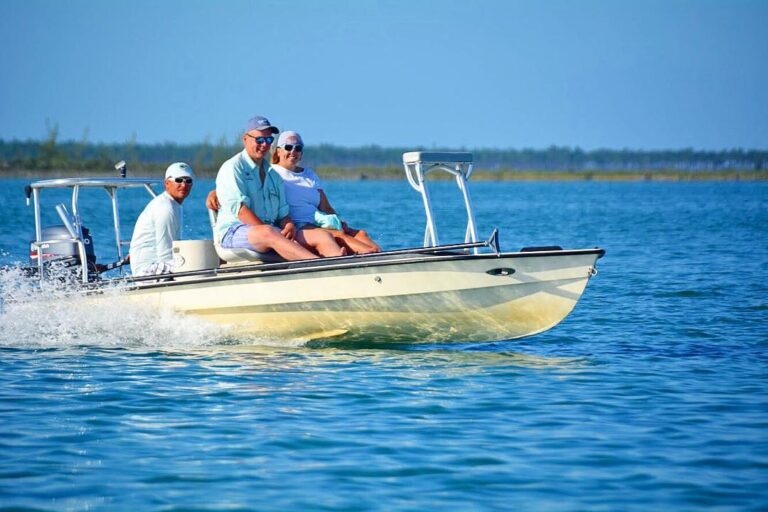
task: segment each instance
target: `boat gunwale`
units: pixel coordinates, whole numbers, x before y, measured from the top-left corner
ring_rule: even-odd
[[[126,290],[133,291],[170,287],[275,276],[291,275],[353,269],[434,262],[527,258],[587,255],[594,254],[598,259],[603,257],[605,250],[600,248],[576,249],[477,254],[435,252],[416,256],[395,254],[392,259],[380,259],[388,253],[359,255],[313,260],[301,260],[227,268],[213,268],[181,273],[163,274],[155,276],[142,276],[140,281],[136,281],[132,278],[117,278],[95,282],[88,285],[91,291],[96,292],[115,283],[125,283],[131,286]],[[173,280],[176,278],[186,278],[182,280]]]

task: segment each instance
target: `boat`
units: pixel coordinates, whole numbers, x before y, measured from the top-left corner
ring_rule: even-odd
[[[119,163],[120,178],[72,178],[37,181],[27,186],[27,199],[34,203],[35,239],[30,243],[31,271],[39,280],[51,279],[54,263],[70,270],[78,290],[97,301],[109,289],[120,288],[120,297],[159,308],[167,308],[226,326],[234,335],[245,334],[279,340],[417,343],[428,342],[489,342],[530,336],[555,327],[572,311],[596,271],[596,261],[604,255],[603,248],[563,249],[558,246],[524,248],[516,252],[501,252],[496,229],[488,238],[479,241],[468,183],[474,166],[471,152],[410,152],[403,154],[403,168],[410,186],[421,195],[426,218],[423,246],[370,254],[295,261],[263,261],[258,255],[222,249],[211,240],[184,240],[173,243],[177,269],[169,274],[136,277],[123,272],[128,242],[122,239],[118,196],[125,188],[144,188],[151,199],[162,180],[127,177],[124,162]],[[429,193],[429,176],[446,172],[453,177],[463,198],[467,221],[464,242],[440,244]],[[102,188],[110,199],[114,231],[115,262],[104,264],[96,261],[91,237],[78,204],[80,193],[85,188]],[[44,227],[41,220],[42,193],[50,189],[66,189],[71,192],[71,213],[63,203],[55,206],[61,224]]]

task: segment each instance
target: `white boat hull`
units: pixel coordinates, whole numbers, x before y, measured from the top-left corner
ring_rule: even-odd
[[[601,250],[555,251],[493,255],[404,255],[380,261],[365,257],[330,264],[325,262],[298,269],[259,270],[181,277],[169,282],[145,284],[127,293],[129,297],[226,325],[231,332],[282,340],[306,340],[329,339],[351,341],[416,342],[473,342],[512,339],[539,333],[557,325],[572,311],[594,272],[595,261],[603,254]]]

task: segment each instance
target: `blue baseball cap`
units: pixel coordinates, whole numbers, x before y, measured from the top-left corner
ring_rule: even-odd
[[[267,118],[262,116],[255,116],[248,120],[245,127],[245,133],[246,133],[252,130],[265,131],[271,131],[271,133],[275,134],[279,133],[279,129],[271,124]]]

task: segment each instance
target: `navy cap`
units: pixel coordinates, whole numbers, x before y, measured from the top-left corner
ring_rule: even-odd
[[[279,129],[271,124],[267,118],[262,116],[255,116],[247,121],[245,129],[245,133],[246,133],[252,130],[265,131],[271,131],[271,133],[275,134],[279,133]]]

